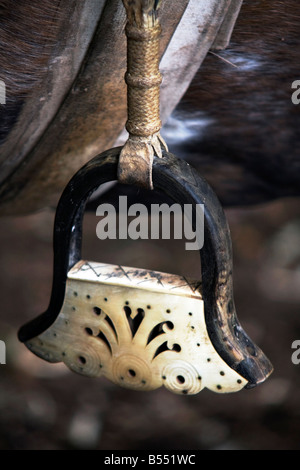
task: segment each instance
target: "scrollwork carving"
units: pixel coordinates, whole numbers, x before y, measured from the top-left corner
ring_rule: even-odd
[[[210,340],[206,329],[202,296],[200,292],[191,287],[195,284],[178,276],[160,273],[153,275],[149,271],[80,261],[70,272],[68,276],[65,298],[61,312],[52,326],[38,337],[32,339],[26,345],[34,352],[45,359],[50,350],[52,363],[63,361],[72,371],[91,377],[104,377],[121,386],[138,390],[152,390],[162,386],[175,393],[186,394],[196,394],[206,387],[217,392],[238,391],[248,382],[228,366],[216,352]]]

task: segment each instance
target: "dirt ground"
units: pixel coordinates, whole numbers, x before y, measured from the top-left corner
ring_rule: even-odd
[[[273,202],[260,207],[232,209],[226,211],[231,230],[234,253],[234,277],[235,299],[239,319],[246,331],[263,350],[273,364],[274,372],[265,383],[256,388],[225,396],[205,390],[194,396],[175,395],[164,389],[148,392],[136,392],[120,388],[104,379],[88,379],[69,372],[63,364],[51,365],[34,356],[16,339],[19,327],[45,310],[50,297],[52,277],[52,230],[54,214],[49,210],[27,217],[5,218],[0,221],[0,282],[1,296],[0,339],[6,342],[6,364],[0,365],[0,449],[31,449],[170,450],[240,450],[275,450],[300,449],[300,365],[292,363],[292,343],[300,338],[300,209],[299,200],[286,199]],[[195,254],[185,252],[181,242],[127,241],[98,241],[95,231],[95,215],[87,214],[85,218],[83,258],[147,268],[199,277],[199,261]]]

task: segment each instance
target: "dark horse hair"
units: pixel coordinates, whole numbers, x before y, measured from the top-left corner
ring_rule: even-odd
[[[300,0],[272,0],[268,2],[261,0],[244,0],[229,46],[225,51],[208,54],[185,95],[177,107],[175,115],[180,123],[186,126],[191,123],[188,136],[168,146],[172,152],[179,155],[186,155],[187,160],[204,174],[217,188],[220,199],[227,205],[242,204],[246,205],[287,196],[300,196],[300,167],[299,163],[300,147],[300,105],[296,106],[292,102],[292,83],[300,78]]]
[[[61,10],[59,0],[33,0],[29,2],[25,0],[12,1],[8,0],[0,0],[0,78],[6,85],[6,95],[5,114],[4,107],[0,105],[0,142],[4,140],[16,121],[26,99],[47,72],[49,61],[55,45],[60,24]]]

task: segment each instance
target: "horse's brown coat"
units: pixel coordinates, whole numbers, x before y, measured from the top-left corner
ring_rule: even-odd
[[[205,119],[211,123],[202,129],[200,124],[194,128],[194,135],[185,141],[178,142],[171,146],[172,150],[188,159],[213,185],[223,203],[229,205],[254,204],[280,197],[300,196],[300,105],[296,106],[292,102],[292,82],[300,78],[300,4],[297,0],[279,1],[246,0],[244,3],[233,33],[231,43],[226,51],[218,53],[219,57],[209,54],[177,110],[177,117],[183,122],[190,119]]]
[[[178,122],[189,131],[189,120],[193,119],[193,130],[175,142],[168,140],[170,150],[191,162],[214,187],[222,202],[227,205],[252,204],[283,196],[298,196],[300,192],[299,143],[300,107],[291,103],[292,82],[300,78],[299,66],[300,58],[300,5],[298,0],[273,0],[269,2],[262,0],[244,0],[231,43],[226,51],[215,55],[209,54],[181,103],[174,114]],[[47,77],[47,66],[64,31],[64,27],[72,0],[64,2],[56,0],[39,3],[35,0],[15,2],[13,9],[9,0],[0,0],[0,78],[7,84],[7,102],[5,110],[0,104],[0,144],[14,127],[24,103],[38,90],[40,81]],[[35,167],[23,166],[21,171],[26,177],[14,179],[14,184],[4,184],[1,190],[1,201],[11,200],[5,209],[2,203],[1,213],[14,213],[26,212],[25,199],[18,203],[18,193],[25,181],[29,186],[45,161],[35,160]],[[78,131],[72,136],[73,145],[87,143],[94,137],[92,126],[87,127],[82,119]],[[86,61],[82,68],[88,73],[71,92],[79,95],[92,81],[88,75],[93,69]],[[118,107],[122,115],[126,113],[123,89],[112,95],[112,105]],[[58,181],[66,164],[57,150],[59,158],[53,167],[52,179]],[[45,170],[39,180],[40,195],[48,190],[49,171]],[[110,147],[109,129],[104,123],[100,131],[107,140],[106,145]],[[97,114],[97,104],[92,102],[87,112]],[[98,40],[90,54],[102,45]],[[69,159],[69,173],[72,174],[72,160]],[[95,64],[94,70],[101,70],[101,64]],[[108,22],[102,27],[111,29],[112,25]],[[81,102],[82,115],[87,111]],[[111,0],[110,5],[116,5],[115,1]],[[68,148],[60,150],[68,153]],[[59,128],[64,132],[64,125]]]
[[[0,0],[0,79],[4,81],[6,86],[6,101],[5,110],[0,108],[0,144],[6,136],[17,119],[23,103],[47,72],[48,63],[56,43],[62,17],[64,13],[60,0],[46,0],[42,2],[37,0],[12,2],[8,0]]]

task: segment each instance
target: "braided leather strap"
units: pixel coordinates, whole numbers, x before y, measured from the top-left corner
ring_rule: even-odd
[[[127,87],[128,119],[126,125],[129,137],[122,150],[119,164],[118,179],[122,183],[139,185],[151,189],[153,188],[152,179],[152,166],[154,155],[162,157],[161,146],[167,147],[159,133],[161,128],[160,113],[160,86],[162,79],[159,69],[159,41],[161,30],[157,12],[161,2],[153,0],[123,0],[127,15],[126,35],[127,39],[127,71],[125,77]]]

